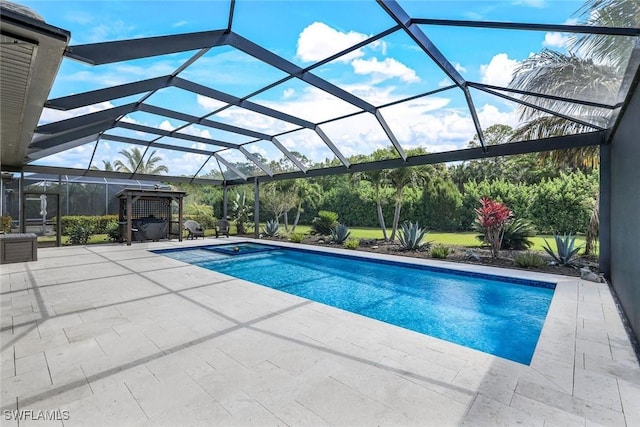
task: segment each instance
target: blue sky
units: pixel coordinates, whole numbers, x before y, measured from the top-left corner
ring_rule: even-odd
[[[393,26],[391,18],[373,1],[271,1],[237,0],[232,30],[303,68]],[[72,35],[71,45],[219,29],[227,26],[229,1],[22,1],[51,24],[69,30]],[[402,32],[396,32],[376,42],[314,70],[315,74],[377,106],[399,99],[436,89],[450,84],[443,72]],[[530,55],[546,47],[562,51],[568,36],[554,33],[437,27],[424,25],[421,29],[469,81],[506,85],[514,68]],[[382,113],[404,148],[421,146],[434,153],[464,147],[475,133],[461,90],[452,90],[383,109]],[[546,23],[576,23],[581,2],[568,0],[428,1],[403,1],[398,2],[412,17]],[[93,67],[71,60],[65,60],[49,97],[53,98],[169,74],[196,52],[183,53]],[[241,97],[283,77],[284,73],[237,50],[224,46],[211,49],[205,56],[181,73],[180,77]],[[354,107],[299,80],[291,80],[249,100],[259,104],[317,122],[353,112]],[[369,152],[390,144],[381,128],[370,115],[365,114],[321,126],[346,156]],[[96,142],[36,161],[41,164],[86,168],[95,150],[93,164],[101,166],[101,160],[115,160],[125,144],[101,141],[96,149]],[[157,92],[148,99],[147,103],[199,116],[210,113],[223,106],[221,102],[169,87]],[[474,91],[474,102],[484,129],[499,122],[516,127],[519,122],[515,104]],[[232,107],[210,118],[270,134],[291,130],[292,124]],[[206,174],[214,165],[201,166],[208,156],[165,150],[158,150],[173,175]],[[301,151],[314,161],[333,156],[318,136],[301,131],[281,136],[281,142],[291,150]],[[41,123],[137,101],[139,95],[68,112],[45,110]],[[125,121],[171,130],[185,123],[137,111],[126,117]],[[235,143],[248,142],[249,138],[192,124],[182,132]],[[283,155],[265,140],[246,148],[272,161]],[[212,146],[163,137],[159,142],[210,150]],[[108,133],[150,140],[155,136],[121,129]],[[242,161],[245,157],[236,150],[220,150],[219,155],[230,161]]]

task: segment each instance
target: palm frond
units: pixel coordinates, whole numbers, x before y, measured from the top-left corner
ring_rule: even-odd
[[[515,130],[510,139],[511,142],[532,140],[587,132],[594,130],[589,127],[559,117],[547,115],[531,119]]]
[[[547,49],[544,50],[524,60],[514,72],[510,87],[531,92],[559,96],[577,100],[594,101],[602,103],[614,103],[620,83],[620,76],[612,66],[596,64],[590,59],[581,58],[571,54],[564,54]],[[566,102],[526,95],[520,99],[574,117],[602,116],[607,114],[608,110],[601,109],[570,102]],[[521,107],[521,116],[525,121],[540,113],[540,111],[526,107]],[[575,84],[578,80],[581,84]]]
[[[633,49],[635,38],[608,35],[580,34],[572,37],[568,43],[567,48],[576,52],[589,55],[596,62],[609,64],[619,71],[623,70]],[[640,2],[627,0],[587,0],[579,12],[585,19],[585,25],[632,28],[640,26]]]

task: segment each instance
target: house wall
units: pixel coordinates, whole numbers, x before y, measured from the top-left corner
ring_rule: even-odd
[[[637,88],[613,138],[610,148],[610,180],[609,184],[610,198],[610,274],[611,282],[637,339],[640,340],[640,119],[640,88]]]

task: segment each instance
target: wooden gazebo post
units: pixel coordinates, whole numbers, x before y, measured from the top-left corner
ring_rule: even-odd
[[[182,242],[183,236],[182,228],[183,226],[183,195],[180,195],[178,199],[178,238],[179,242]]]
[[[127,218],[126,217],[127,224],[127,245],[130,246],[132,241],[132,214],[133,208],[132,197],[131,193],[127,193],[126,198],[126,210]]]

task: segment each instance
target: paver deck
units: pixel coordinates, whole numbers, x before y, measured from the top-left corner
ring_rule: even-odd
[[[207,239],[196,242],[167,242],[40,249],[38,261],[1,266],[2,426],[17,426],[16,414],[24,417],[19,426],[176,426],[197,425],[320,426],[327,425],[364,426],[498,426],[640,426],[640,368],[607,285],[565,277],[423,260],[411,262],[553,281],[558,285],[530,367],[204,269],[152,253],[148,249],[230,242],[234,239]]]

